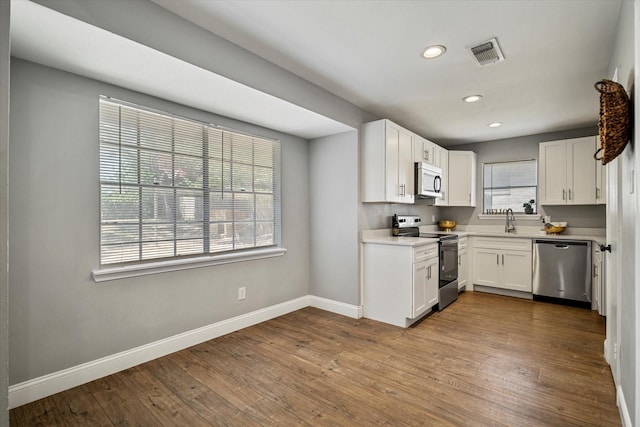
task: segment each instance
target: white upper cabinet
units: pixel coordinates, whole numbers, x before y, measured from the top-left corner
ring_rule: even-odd
[[[476,168],[477,158],[475,153],[471,151],[455,151],[449,150],[448,155],[448,206],[463,206],[476,207]]]
[[[448,171],[449,169],[448,165],[449,161],[449,151],[446,149],[436,145],[435,147],[434,158],[437,162],[436,166],[439,166],[442,170],[441,193],[442,197],[433,199],[431,203],[435,206],[448,206],[449,204],[448,200],[449,190],[449,175]]]
[[[607,181],[606,166],[602,165],[602,161],[596,161],[596,204],[606,204],[607,192]],[[596,146],[594,152],[600,147],[600,140],[599,135],[596,140]]]
[[[364,124],[361,129],[362,139],[362,201],[367,202],[413,203],[415,198],[414,183],[414,152],[413,148],[414,134],[389,120],[384,119]]]
[[[595,136],[540,143],[539,148],[539,199],[541,205],[583,205],[596,204],[596,162],[593,157],[596,145]]]

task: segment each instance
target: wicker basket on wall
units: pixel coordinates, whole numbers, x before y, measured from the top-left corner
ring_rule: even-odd
[[[603,165],[609,163],[623,151],[630,138],[632,129],[631,106],[630,100],[623,86],[619,83],[604,79],[595,84],[595,88],[600,94],[600,111],[599,124],[600,147],[593,156],[597,160],[601,160]]]

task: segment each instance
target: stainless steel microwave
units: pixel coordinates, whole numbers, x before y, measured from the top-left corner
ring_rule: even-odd
[[[421,198],[442,198],[441,188],[442,182],[442,170],[438,167],[425,162],[415,162],[415,181],[416,197]]]

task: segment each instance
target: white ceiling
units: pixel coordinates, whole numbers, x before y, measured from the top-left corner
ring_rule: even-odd
[[[165,8],[381,117],[389,118],[428,138],[445,145],[505,138],[577,128],[597,124],[598,95],[593,86],[598,80],[608,77],[609,61],[622,0],[420,0],[416,1],[326,0],[217,0],[152,0]],[[487,40],[497,36],[506,58],[505,62],[479,67],[466,48]],[[427,61],[420,57],[422,50],[431,43],[447,45],[447,54],[436,60]],[[482,102],[466,105],[460,100],[468,94],[483,94]],[[496,121],[504,122],[503,127],[491,129],[486,124]]]
[[[445,146],[571,129],[595,125],[598,117],[598,95],[592,84],[609,76],[609,61],[622,0],[296,0],[152,0],[159,5],[349,101],[381,117],[385,117]],[[347,126],[122,37],[25,0],[12,0],[12,55],[191,106],[307,138],[312,138],[350,130]],[[497,36],[507,60],[480,68],[466,48]],[[428,61],[419,56],[427,44],[446,44],[448,52],[439,59]],[[460,99],[469,94],[483,94],[482,102],[465,104]],[[224,99],[206,97],[202,86],[227,95]],[[115,52],[128,60],[117,63],[110,60]],[[504,122],[503,127],[491,129],[486,124],[496,121]],[[247,104],[261,107],[250,111]]]

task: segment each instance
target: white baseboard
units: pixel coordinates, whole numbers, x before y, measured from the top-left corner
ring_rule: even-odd
[[[357,306],[336,301],[320,297],[314,296],[309,296],[310,300],[310,306],[345,316],[358,319],[362,317],[362,306]]]
[[[355,306],[314,296],[305,296],[299,298],[228,319],[109,356],[13,385],[9,387],[9,409],[17,407],[132,367],[221,336],[277,317],[310,306],[343,315],[356,318],[361,317],[361,309]]]
[[[633,427],[633,423],[632,423],[630,415],[625,399],[623,390],[621,386],[618,386],[616,392],[617,390],[617,397],[618,405],[621,417],[621,420],[623,427]]]

